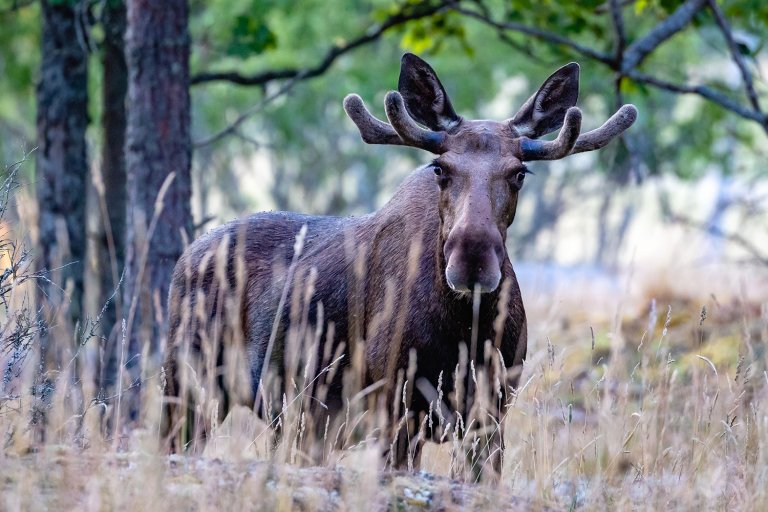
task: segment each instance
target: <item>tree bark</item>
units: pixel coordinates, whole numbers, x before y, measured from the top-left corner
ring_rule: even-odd
[[[185,239],[192,232],[190,167],[191,159],[189,78],[188,4],[186,0],[128,0],[125,49],[129,75],[126,144],[127,195],[126,254],[126,271],[123,299],[127,313],[127,344],[125,356],[131,377],[136,381],[141,369],[159,363],[160,341],[165,332],[167,294],[174,264],[183,251]],[[158,197],[167,179],[172,179],[159,203]],[[141,361],[142,350],[147,348],[151,360]]]
[[[37,131],[38,135],[37,168],[37,196],[39,208],[38,233],[38,269],[48,271],[48,280],[38,280],[38,303],[50,323],[62,326],[59,330],[71,336],[71,325],[67,325],[67,319],[73,324],[81,318],[84,280],[84,264],[86,244],[86,195],[87,163],[85,134],[88,123],[87,64],[88,55],[85,30],[78,15],[85,6],[79,1],[54,2],[41,0],[42,48],[40,78],[37,88]],[[68,348],[59,343],[57,347],[52,347],[54,332],[41,336],[41,363],[44,371],[51,369],[60,359],[59,351]],[[50,322],[63,306],[69,313]],[[67,302],[63,289],[72,291]]]
[[[104,392],[114,384],[119,356],[116,349],[120,330],[118,319],[124,316],[121,293],[114,294],[118,287],[124,263],[126,211],[126,175],[124,154],[126,125],[125,104],[128,74],[124,50],[124,39],[126,27],[126,9],[124,0],[106,0],[104,7],[102,21],[105,35],[102,52],[103,74],[103,104],[102,125],[103,133],[101,179],[96,188],[99,196],[100,228],[97,236],[95,265],[99,283],[99,305],[108,303],[101,320],[103,342],[100,358],[100,392]]]

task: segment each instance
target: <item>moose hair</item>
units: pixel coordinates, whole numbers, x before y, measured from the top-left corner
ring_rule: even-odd
[[[527,348],[526,316],[518,282],[506,249],[507,231],[515,218],[518,196],[528,173],[527,161],[562,159],[576,153],[600,149],[631,126],[638,114],[634,105],[624,105],[598,129],[581,133],[582,112],[575,106],[578,96],[579,65],[571,62],[554,72],[512,118],[503,121],[469,120],[458,115],[434,70],[422,59],[408,52],[402,59],[398,89],[385,97],[386,123],[372,115],[358,95],[349,94],[342,104],[366,143],[416,147],[434,154],[434,159],[412,171],[382,209],[359,217],[315,216],[283,212],[259,213],[227,223],[192,242],[175,266],[169,300],[169,348],[165,367],[168,375],[169,439],[185,436],[176,449],[205,435],[212,416],[220,418],[237,403],[253,407],[269,421],[280,415],[289,394],[302,395],[300,404],[322,417],[314,421],[320,430],[361,403],[382,412],[389,430],[380,430],[382,446],[389,448],[394,464],[403,464],[425,438],[445,439],[432,425],[435,417],[443,430],[457,428],[480,403],[489,417],[501,418],[505,393],[516,385]],[[557,130],[558,134],[552,141],[540,138]]]

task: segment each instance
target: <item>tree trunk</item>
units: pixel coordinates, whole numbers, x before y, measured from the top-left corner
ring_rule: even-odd
[[[60,326],[57,330],[61,337],[52,331],[41,337],[41,361],[44,371],[55,367],[61,357],[60,351],[70,348],[58,340],[71,338],[71,326],[81,317],[86,239],[86,193],[87,165],[85,133],[88,124],[87,63],[88,56],[85,29],[80,23],[84,4],[78,1],[58,2],[43,0],[41,4],[42,30],[42,47],[40,80],[37,87],[37,123],[38,141],[36,182],[39,211],[38,269],[49,271],[48,280],[38,280],[38,302],[50,324]],[[71,291],[68,302],[62,290]],[[62,311],[68,311],[67,315],[59,316],[51,322]],[[53,347],[54,337],[58,343]]]
[[[126,272],[123,298],[127,317],[128,344],[125,357],[132,380],[139,378],[141,369],[159,363],[160,341],[165,332],[165,309],[172,269],[192,231],[190,162],[191,158],[190,128],[188,6],[186,0],[127,0],[126,57],[129,71],[126,146],[126,163],[127,177]],[[141,361],[142,350],[151,357],[149,361]]]
[[[100,354],[99,389],[102,394],[114,385],[119,357],[116,343],[120,332],[118,319],[124,315],[121,293],[116,293],[124,263],[126,211],[126,177],[124,152],[126,124],[125,101],[128,77],[124,51],[124,40],[126,25],[126,13],[124,0],[107,0],[104,6],[102,24],[105,33],[102,53],[103,71],[103,109],[102,122],[103,134],[101,179],[97,186],[100,220],[96,244],[95,271],[99,281],[99,306],[109,303],[102,317],[101,324],[104,343]]]

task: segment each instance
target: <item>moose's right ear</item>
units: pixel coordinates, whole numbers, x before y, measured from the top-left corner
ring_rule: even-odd
[[[422,59],[411,53],[405,53],[402,58],[398,89],[404,100],[406,110],[413,119],[434,131],[447,131],[462,120],[455,112],[444,88],[431,66]]]
[[[579,77],[579,64],[571,63],[560,68],[549,77],[535,94],[529,98],[510,122],[512,126],[520,136],[524,136],[534,139],[555,131],[563,125],[564,118],[568,109],[575,105],[578,97]]]

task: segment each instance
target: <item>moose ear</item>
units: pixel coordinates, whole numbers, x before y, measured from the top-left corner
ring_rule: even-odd
[[[460,117],[456,114],[446,93],[444,88],[433,69],[425,61],[413,54],[407,52],[402,58],[398,89],[403,98],[407,111],[413,119],[435,131],[447,131],[461,121]]]
[[[549,77],[535,94],[529,98],[510,122],[519,135],[535,139],[559,129],[563,124],[564,118],[568,109],[576,104],[578,96],[579,74],[579,64],[571,63],[560,68]]]

